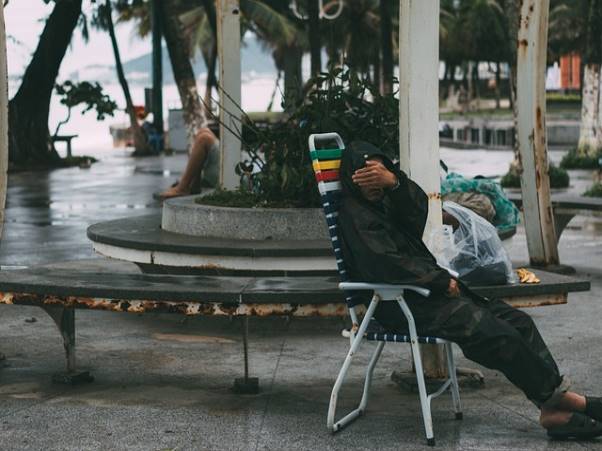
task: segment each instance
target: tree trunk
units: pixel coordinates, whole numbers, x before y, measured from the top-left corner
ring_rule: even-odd
[[[112,18],[112,9],[110,0],[106,0],[105,5],[105,9],[107,30],[109,34],[115,59],[115,63],[118,79],[123,91],[126,103],[126,111],[130,120],[130,124],[132,132],[135,150],[134,155],[139,156],[148,155],[152,153],[145,134],[139,124],[137,118],[127,80],[125,76],[121,59],[118,45],[115,34],[114,25]]]
[[[60,158],[50,139],[48,124],[50,101],[60,66],[70,42],[74,30],[81,14],[82,0],[64,0],[56,3],[46,23],[31,61],[26,70],[18,91],[9,104],[9,158],[12,163],[20,165],[32,164],[36,166],[51,166],[60,164]]]
[[[208,70],[207,75],[206,86],[204,99],[205,115],[206,118],[213,117],[213,107],[212,94],[213,88],[217,88],[217,81],[218,83],[216,72],[218,52],[217,45],[217,37],[215,37],[214,43],[213,43],[209,57],[209,61],[207,65]]]
[[[496,82],[495,92],[496,108],[499,109],[501,108],[501,63],[498,61],[496,64],[495,78]]]
[[[179,15],[184,12],[179,10],[176,0],[165,0],[161,2],[163,11],[164,25],[164,35],[171,63],[174,76],[182,105],[184,119],[186,123],[190,149],[199,130],[206,125],[206,120],[196,84],[196,80],[187,49],[189,48],[183,35],[181,26],[179,20]]]
[[[2,235],[5,217],[5,209],[7,190],[8,145],[8,94],[7,71],[7,58],[6,39],[4,15],[4,6],[0,3],[0,99],[0,238]]]
[[[381,60],[379,51],[375,51],[373,57],[373,71],[372,82],[374,86],[379,88],[379,92],[384,93],[384,81],[382,71]],[[369,76],[369,69],[368,74]]]
[[[467,103],[467,109],[470,109],[471,107],[474,96],[473,62],[469,61],[466,65],[464,76],[466,84],[467,94],[466,105]]]
[[[517,77],[516,62],[509,67],[509,89],[510,103],[512,111],[513,125],[513,142],[512,144],[514,155],[513,161],[511,162],[509,171],[520,175],[520,159],[518,137],[518,116],[517,93]]]
[[[285,50],[283,58],[284,72],[284,106],[285,110],[290,110],[299,98],[301,94],[303,81],[302,78],[302,50],[294,45]]]
[[[508,63],[509,65],[509,97],[513,118],[513,145],[514,157],[510,167],[509,171],[520,175],[520,159],[518,143],[518,119],[517,96],[517,49],[520,14],[520,8],[518,0],[506,0],[504,4],[504,13],[507,19],[508,26],[507,45],[509,57]]]
[[[212,32],[213,38],[213,43],[208,60],[207,69],[207,76],[204,100],[205,112],[205,117],[212,117],[212,91],[214,87],[217,87],[217,79],[216,70],[218,53],[217,44],[217,15],[214,2],[211,0],[201,0],[205,9]]]
[[[164,131],[163,104],[163,78],[162,55],[162,22],[159,0],[153,0],[151,5],[152,27],[152,82],[153,86],[152,97],[153,123],[156,130],[159,134],[163,135]]]
[[[480,88],[479,84],[480,80],[479,75],[479,61],[475,61],[472,71],[473,84],[474,88],[474,97],[476,100],[477,105],[476,109],[480,109]]]
[[[578,154],[594,156],[602,147],[601,99],[601,90],[600,86],[601,80],[601,64],[585,64],[584,72],[582,94],[581,124],[578,148]]]
[[[393,72],[394,68],[393,51],[392,24],[392,15],[391,8],[392,4],[391,0],[380,0],[381,37],[382,67],[382,94],[389,94],[393,92]]]
[[[311,76],[314,77],[319,75],[321,71],[321,52],[320,29],[320,20],[319,16],[320,12],[319,5],[319,0],[308,0],[307,4],[308,14],[308,28],[310,48],[311,64]]]

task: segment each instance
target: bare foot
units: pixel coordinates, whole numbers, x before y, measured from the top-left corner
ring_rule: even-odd
[[[170,188],[163,192],[164,193],[159,194],[159,198],[163,200],[178,197],[190,195],[190,190],[186,190],[181,188],[177,185],[175,186]]]
[[[585,397],[576,393],[572,392],[566,392],[564,395],[555,407],[560,410],[563,410],[575,412],[584,412],[586,407],[586,401]]]

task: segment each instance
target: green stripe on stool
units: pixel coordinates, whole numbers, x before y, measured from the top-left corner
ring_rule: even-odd
[[[337,159],[341,157],[342,153],[342,149],[317,149],[319,150],[314,150],[310,151],[312,160],[333,159]]]

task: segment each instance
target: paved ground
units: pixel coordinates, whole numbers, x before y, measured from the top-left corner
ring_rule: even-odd
[[[204,318],[187,319],[168,315],[138,315],[77,311],[79,364],[91,370],[97,381],[87,386],[69,387],[50,384],[50,376],[64,367],[62,344],[51,320],[37,308],[0,306],[0,350],[8,357],[0,371],[0,450],[204,450],[425,449],[417,396],[401,391],[390,379],[391,370],[410,368],[408,349],[390,346],[377,370],[368,415],[335,437],[326,432],[325,419],[331,386],[347,348],[347,341],[339,337],[342,321],[321,319],[286,321],[282,319],[251,319],[252,374],[260,378],[262,393],[251,396],[235,396],[230,390],[233,379],[242,373],[240,323],[226,319]],[[85,226],[96,221],[149,212],[159,206],[151,200],[151,193],[172,183],[185,157],[132,160],[113,152],[100,163],[87,170],[72,168],[45,174],[22,173],[11,176],[5,236],[0,247],[0,264],[9,267],[95,257],[85,237]],[[602,288],[602,226],[593,219],[575,218],[561,240],[561,259],[592,280],[592,292],[570,296],[569,306],[547,307],[531,311],[564,372],[569,373],[577,389],[590,393],[602,393],[599,383],[602,370],[602,329],[598,326],[602,311],[599,295]],[[484,389],[465,388],[462,393],[465,414],[463,422],[454,421],[447,396],[435,401],[433,410],[438,449],[485,450],[602,449],[602,441],[583,443],[549,442],[537,424],[537,410],[498,373],[486,371],[487,380]],[[341,409],[350,409],[359,394],[363,353],[349,378],[341,402]],[[509,245],[514,260],[526,260],[525,237],[520,229]],[[474,366],[460,357],[461,366]],[[459,153],[453,158],[466,161]]]

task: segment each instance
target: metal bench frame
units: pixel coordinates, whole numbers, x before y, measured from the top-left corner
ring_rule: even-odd
[[[339,244],[337,219],[338,215],[338,203],[333,201],[333,195],[340,194],[341,186],[338,176],[338,169],[340,165],[340,156],[344,148],[344,143],[337,133],[313,134],[309,138],[309,149],[321,196],[341,282],[338,287],[346,292],[349,314],[353,324],[350,336],[350,348],[339,372],[332,391],[327,418],[327,428],[335,433],[365,413],[369,397],[373,371],[387,342],[404,343],[410,344],[414,362],[424,426],[428,445],[434,446],[435,442],[431,412],[431,400],[450,389],[456,419],[462,419],[461,403],[451,342],[437,337],[418,337],[412,313],[404,299],[404,291],[412,291],[424,297],[429,297],[429,290],[416,286],[402,285],[376,284],[359,282],[350,282],[344,264],[342,253]],[[339,420],[335,421],[336,410],[339,392],[346,377],[353,359],[365,337],[367,341],[376,341],[377,344],[366,370],[363,392],[359,406]],[[438,390],[430,394],[427,393],[422,364],[420,345],[425,344],[444,344],[447,359],[448,377]],[[391,334],[367,333],[367,329],[379,302],[397,302],[407,320],[409,328],[409,335]],[[351,292],[358,291],[373,291],[372,299],[360,324]],[[325,141],[336,141],[338,149],[328,149],[325,153],[315,147],[318,140]]]

